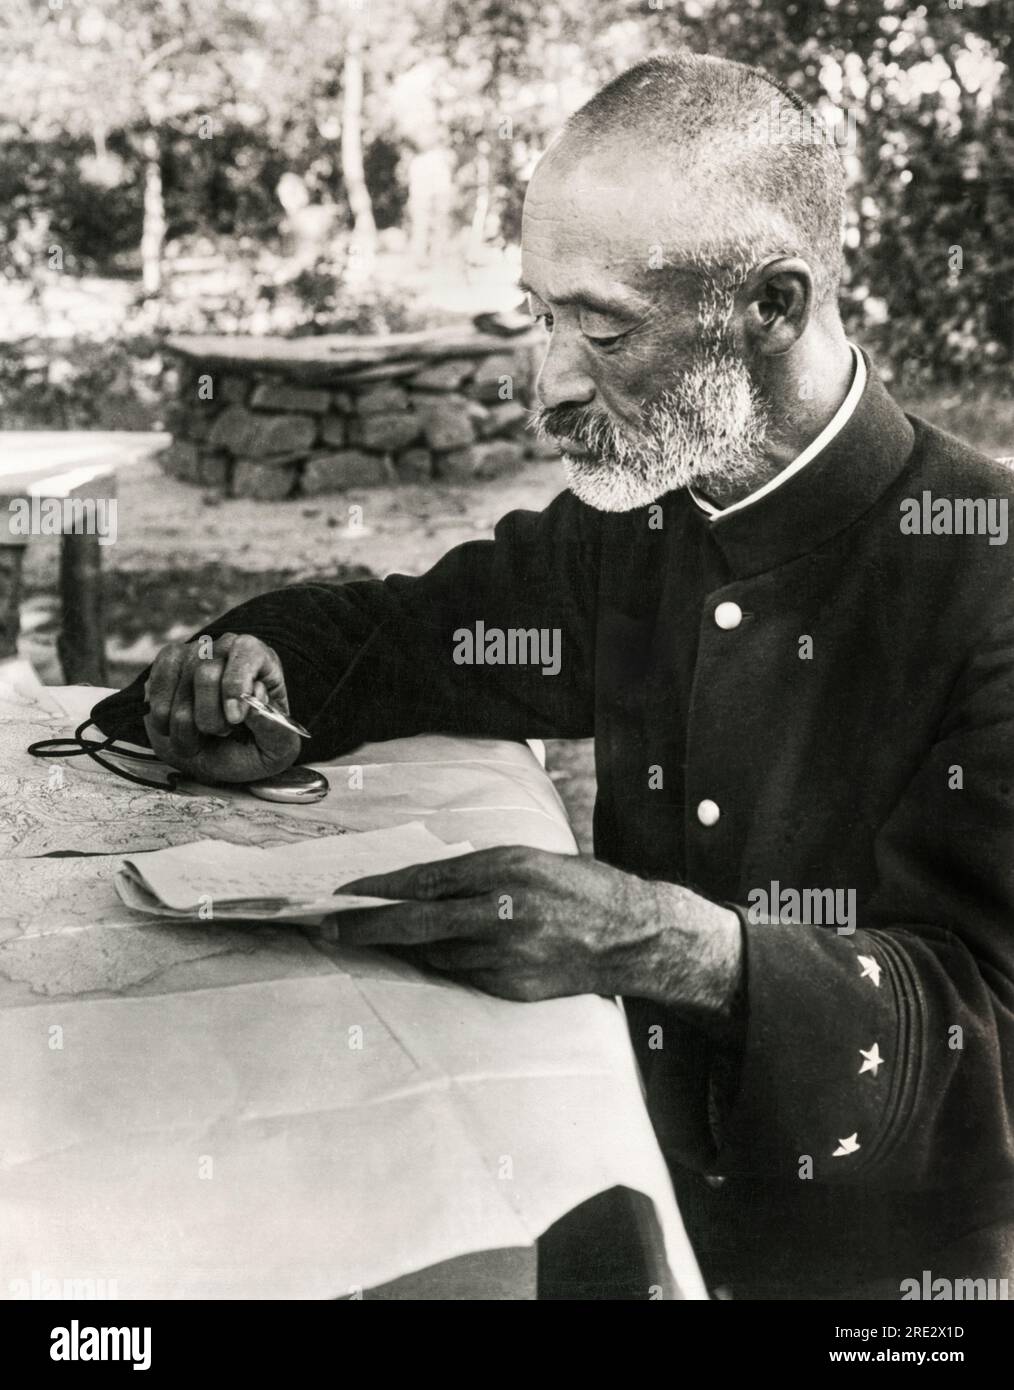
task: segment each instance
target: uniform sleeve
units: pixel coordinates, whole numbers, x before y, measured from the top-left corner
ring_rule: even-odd
[[[194,635],[253,634],[274,648],[282,662],[292,714],[313,734],[301,751],[304,762],[341,755],[364,743],[430,731],[507,738],[591,736],[593,729],[594,618],[598,569],[598,532],[593,512],[564,491],[542,512],[514,511],[498,522],[493,540],[469,542],[453,549],[423,576],[333,584],[307,583],[271,592],[239,605]],[[128,687],[96,705],[94,720],[106,734],[147,744],[141,716],[147,670]]]
[[[978,648],[963,673],[936,741],[876,841],[879,886],[854,934],[838,934],[833,928],[751,922],[747,909],[739,908],[744,925],[747,1019],[738,1090],[720,1120],[715,1171],[785,1177],[800,1173],[809,1158],[813,1180],[911,1189],[1009,1178],[1014,1172],[1014,1131],[1011,1096],[1014,1067],[1014,621],[1008,621]]]

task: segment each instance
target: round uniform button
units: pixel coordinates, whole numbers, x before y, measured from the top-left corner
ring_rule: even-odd
[[[703,799],[697,807],[697,816],[700,823],[705,826],[713,826],[720,818],[720,808],[713,800]]]
[[[714,618],[717,625],[721,630],[732,630],[739,626],[743,616],[741,608],[735,602],[727,601],[719,604],[715,609]]]
[[[726,1179],[725,1175],[713,1174],[707,1174],[704,1179],[706,1184],[715,1191],[724,1186]]]

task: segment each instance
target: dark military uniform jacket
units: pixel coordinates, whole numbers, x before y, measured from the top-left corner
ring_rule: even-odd
[[[304,759],[324,759],[368,742],[433,730],[504,738],[594,736],[598,785],[595,856],[640,877],[677,882],[741,912],[745,946],[742,1022],[736,1042],[712,1038],[688,1018],[643,1000],[626,1000],[633,1038],[645,1071],[648,1103],[706,1279],[740,1297],[898,1296],[902,1278],[1011,1275],[1014,1228],[1014,576],[1010,547],[950,525],[939,499],[1011,499],[1012,472],[898,408],[871,370],[859,407],[823,453],[776,489],[744,508],[710,520],[683,490],[630,514],[599,514],[564,492],[543,513],[513,512],[498,524],[494,540],[462,544],[421,577],[296,586],[246,602],[204,631],[255,633],[281,656],[294,715],[312,730]],[[560,629],[561,668],[552,676],[537,665],[457,664],[455,633],[481,622],[489,629]],[[139,681],[97,707],[102,728],[142,740]],[[854,903],[851,918],[793,920],[791,892],[817,889],[822,903]]]

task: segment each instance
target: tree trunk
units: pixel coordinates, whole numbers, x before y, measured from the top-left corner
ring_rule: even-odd
[[[162,255],[166,232],[166,222],[161,174],[159,141],[155,132],[149,132],[144,138],[142,145],[144,164],[143,220],[141,241],[142,285],[146,296],[155,296],[160,292],[162,280]]]
[[[359,252],[371,256],[376,246],[376,228],[371,201],[364,174],[362,140],[363,75],[361,55],[361,36],[353,29],[347,38],[343,70],[343,109],[341,139],[341,158],[344,183],[353,218],[353,240]]]
[[[477,187],[475,205],[468,238],[468,262],[474,265],[480,262],[485,242],[485,233],[490,207],[491,166],[488,140],[479,140],[476,161],[476,177]]]

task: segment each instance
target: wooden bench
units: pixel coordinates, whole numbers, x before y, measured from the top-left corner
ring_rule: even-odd
[[[117,472],[149,457],[169,442],[168,437],[154,432],[0,432],[0,659],[16,654],[24,550],[36,527],[25,534],[22,525],[27,509],[37,511],[45,504],[71,502],[79,518],[87,516],[87,503],[106,507],[117,498]],[[56,647],[67,684],[107,684],[102,585],[102,537],[84,524],[61,528],[60,580],[61,628]]]

